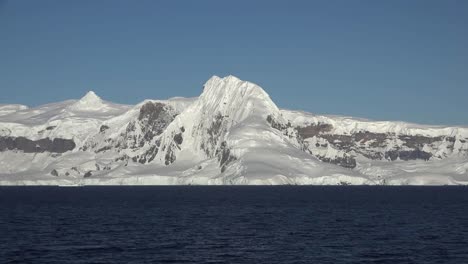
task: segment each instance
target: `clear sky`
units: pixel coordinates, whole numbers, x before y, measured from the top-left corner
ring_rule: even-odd
[[[19,103],[31,106],[83,96],[87,90],[93,90],[104,99],[116,102],[134,104],[146,98],[163,99],[175,96],[193,97],[200,94],[203,83],[213,75],[225,76],[231,74],[258,84],[266,90],[279,107],[328,114],[341,114],[381,120],[399,120],[432,124],[455,124],[468,125],[468,0],[420,0],[364,1],[360,0],[292,1],[253,0],[219,1],[164,1],[70,0],[10,1],[0,0],[0,103]]]

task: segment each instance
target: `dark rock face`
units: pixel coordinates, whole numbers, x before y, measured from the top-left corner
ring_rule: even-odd
[[[144,164],[153,161],[160,150],[161,141],[160,136],[171,122],[173,121],[176,115],[175,111],[171,106],[158,102],[147,102],[141,107],[137,118],[129,123],[121,134],[116,138],[108,138],[103,141],[102,138],[97,137],[93,140],[89,140],[83,148],[84,151],[90,149],[97,153],[112,150],[119,152],[126,149],[131,149],[136,151],[141,148],[146,147],[144,152],[134,156],[122,160],[126,163],[130,160]],[[177,144],[181,144],[183,140],[182,133],[174,135],[174,140]],[[101,135],[110,128],[106,125],[102,125],[99,130]]]
[[[173,151],[173,150],[172,146],[170,146],[167,151],[165,157],[165,165],[168,165],[173,163],[176,159],[176,157]]]
[[[157,154],[158,154],[160,146],[160,140],[156,140],[155,144],[150,147],[147,151],[140,156],[136,157],[134,161],[138,160],[139,163],[143,164],[153,161]]]
[[[421,148],[425,145],[429,145],[435,142],[441,141],[445,138],[443,137],[428,137],[419,135],[413,136],[409,136],[404,135],[397,137],[401,140],[404,141],[404,145],[410,148],[415,148],[413,149]]]
[[[0,137],[0,151],[13,150],[17,150],[22,151],[25,153],[40,153],[44,152],[59,153],[63,153],[67,151],[73,150],[76,146],[73,140],[56,138],[52,140],[48,138],[41,139],[37,140],[31,140],[24,137]]]
[[[105,125],[102,125],[100,128],[100,133],[102,133],[109,129],[109,126]]]
[[[215,117],[209,128],[207,128],[207,132],[209,137],[207,144],[209,145],[205,145],[201,147],[209,157],[210,156],[214,150],[217,144],[219,139],[222,132],[223,115],[219,112]]]
[[[140,109],[138,120],[148,119],[148,123],[151,123],[158,119],[160,113],[164,111],[164,109],[165,105],[161,103],[157,102],[153,103],[154,102],[146,102]]]
[[[221,173],[223,173],[231,162],[236,160],[237,158],[231,154],[226,142],[224,140],[221,144],[220,148],[218,151],[218,157],[219,165],[221,169]]]
[[[182,133],[179,133],[175,135],[173,139],[174,139],[174,140],[178,145],[182,144],[183,140]]]
[[[98,153],[107,151],[112,149],[112,147],[110,146],[105,146],[95,151],[95,153]]]
[[[385,154],[385,158],[390,160],[393,161],[397,159],[408,161],[409,160],[418,160],[416,159],[425,160],[429,160],[432,156],[432,154],[418,149],[414,149],[416,150],[405,151],[401,151],[395,150],[386,152]]]
[[[271,126],[271,127],[281,131],[284,130],[285,130],[290,127],[291,127],[290,123],[286,124],[281,124],[283,123],[278,122],[270,115],[268,115],[266,119],[266,120]]]
[[[206,128],[202,126],[202,124],[199,125],[198,128],[201,131],[206,131],[208,137],[206,141],[200,143],[200,149],[203,150],[208,157],[213,157],[216,155],[220,140],[225,132],[225,126],[223,129],[224,117],[221,113],[217,113],[214,117],[210,125]]]
[[[171,107],[164,104],[158,102],[154,103],[152,102],[148,102],[141,107],[138,119],[141,125],[144,140],[148,141],[152,140],[156,136],[162,134],[164,130],[173,120],[175,116],[171,112]]]
[[[297,138],[301,143],[302,139],[297,132],[297,129],[292,129],[292,126],[290,122],[289,122],[286,124],[281,124],[283,123],[277,121],[270,115],[268,115],[266,119],[266,120],[270,125],[271,127],[276,129],[277,130],[282,132],[283,134],[284,135],[289,137],[290,138]]]
[[[375,160],[386,159],[392,161],[399,159],[407,161],[410,160],[428,160],[433,157],[433,153],[422,150],[427,148],[436,150],[441,143],[448,143],[446,147],[448,151],[452,151],[457,138],[446,136],[430,137],[419,135],[397,135],[393,133],[374,133],[366,131],[361,131],[350,135],[343,135],[327,133],[314,135],[317,139],[324,140],[334,148],[342,151],[345,153],[352,153],[359,154],[367,158]],[[390,150],[385,150],[390,143],[395,147]]]
[[[386,143],[386,140],[390,137],[388,136],[393,134],[377,133],[373,133],[366,131],[363,132],[359,132],[352,134],[353,138],[353,141],[358,142],[364,144],[368,142],[370,142],[370,146],[373,147],[384,147]]]
[[[348,155],[344,155],[343,157],[339,157],[331,158],[319,156],[317,155],[316,157],[320,160],[324,162],[335,164],[346,168],[352,169],[356,167],[356,161],[353,157]]]
[[[138,149],[148,144],[150,145],[155,144],[158,136],[161,135],[166,128],[174,119],[176,115],[174,110],[171,106],[156,102],[147,102],[141,107],[137,119],[129,123],[126,128],[125,132],[121,133],[119,138],[115,139],[106,139],[107,146],[117,149],[118,151],[124,149]],[[91,141],[86,145],[84,149],[95,149],[99,142],[100,141]],[[107,126],[103,125],[100,129],[101,133],[107,130]],[[103,150],[102,144],[98,150]],[[157,152],[153,147],[152,153]]]
[[[154,160],[159,151],[166,151],[164,158],[164,164],[167,165],[172,164],[176,159],[175,150],[180,149],[180,145],[183,141],[183,133],[185,130],[182,126],[179,131],[182,131],[173,136],[173,142],[170,143],[161,147],[161,138],[156,139],[153,144],[151,141],[147,142],[147,143],[151,144],[149,149],[142,154],[138,156],[132,158],[133,161],[137,161],[142,164],[148,163]],[[174,116],[169,115],[164,112],[161,112],[160,103],[155,103],[159,105],[155,107],[149,107],[149,109],[152,109],[157,112],[159,111],[158,116],[159,119],[155,119],[155,115],[151,114],[147,121],[151,123],[157,127],[157,128],[162,130],[157,132],[153,137],[157,138],[169,124],[173,120]],[[165,119],[168,122],[160,122]],[[166,111],[168,109],[164,108],[162,109]],[[142,146],[143,144],[139,144]],[[141,118],[141,112],[140,115]]]
[[[58,171],[55,169],[54,168],[51,172],[51,175],[56,176],[56,177],[59,176]]]
[[[334,129],[332,125],[323,123],[313,124],[303,127],[297,127],[293,129],[298,133],[291,133],[290,131],[292,127],[290,123],[284,124],[277,122],[270,114],[266,120],[271,126],[271,127],[283,132],[283,134],[290,137],[295,136],[298,141],[302,144],[302,149],[320,160],[324,162],[332,163],[347,168],[351,168],[351,169],[356,167],[356,160],[352,156],[348,154],[344,154],[343,156],[334,158],[326,157],[317,154],[310,150],[307,143],[303,140],[312,137],[321,136],[325,136],[328,134],[324,134]],[[339,140],[335,141],[345,145],[350,145],[352,139],[345,136],[341,136]],[[328,147],[328,144],[321,145],[317,143],[317,147]]]
[[[397,135],[393,133],[375,133],[367,131],[361,131],[350,134],[333,134],[333,125],[319,122],[301,127],[294,128],[297,132],[297,141],[303,146],[303,150],[323,161],[339,165],[348,168],[354,168],[357,164],[354,156],[359,155],[369,159],[376,160],[386,159],[392,161],[399,159],[407,161],[410,160],[427,160],[431,159],[441,143],[449,143],[445,144],[448,151],[453,151],[454,145],[457,140],[455,137],[446,136],[430,137],[419,135]],[[266,120],[273,128],[281,131],[286,135],[291,129],[290,123],[286,124],[275,121],[272,116],[268,116]],[[341,154],[333,158],[321,156],[320,153],[329,147],[339,150]],[[313,146],[308,139],[315,139]],[[428,149],[434,149],[434,152],[424,151]],[[393,149],[388,150],[388,145],[393,146]]]
[[[315,135],[316,138],[324,140],[334,148],[342,151],[346,153],[352,153],[359,154],[367,158],[375,160],[386,159],[392,161],[397,159],[404,160],[429,160],[433,155],[430,153],[422,150],[426,146],[432,148],[436,144],[444,141],[451,142],[452,146],[455,141],[449,136],[447,140],[445,137],[429,137],[417,135],[396,135],[392,133],[373,133],[366,131],[350,134],[352,135],[340,135],[327,133],[325,134]],[[393,143],[396,147],[392,150],[386,151],[382,150],[387,147],[389,143]],[[400,146],[396,143],[400,141],[403,142]]]
[[[310,124],[309,126],[303,127],[297,127],[298,132],[299,134],[303,139],[308,138],[331,131],[333,128],[333,126],[329,124],[317,123],[319,124]]]
[[[400,135],[398,136],[392,133],[373,133],[367,131],[363,132],[359,132],[349,135],[324,134],[317,137],[324,139],[336,149],[344,151],[346,153],[352,153],[360,154],[365,157],[371,159],[387,159],[393,161],[399,158],[401,160],[428,160],[433,156],[431,153],[421,150],[426,146],[432,148],[434,144],[440,143],[446,140],[453,145],[454,141],[449,137],[448,141],[445,137],[429,137],[417,135]],[[388,151],[383,150],[391,142],[395,143],[399,140],[403,142],[401,146],[394,144],[396,145],[395,149]]]
[[[326,139],[329,143],[331,145],[341,150],[342,149],[350,149],[355,143],[355,141],[353,137],[348,135],[341,135],[329,134],[325,134],[319,137]]]
[[[237,159],[231,152],[230,148],[228,146],[226,141],[221,141],[223,140],[223,136],[226,132],[226,127],[222,125],[225,123],[225,118],[228,118],[228,116],[224,116],[220,113],[217,113],[209,127],[206,130],[208,135],[208,139],[205,143],[201,143],[201,149],[205,152],[208,157],[216,157],[219,163],[221,173],[225,172],[225,171],[230,164]]]

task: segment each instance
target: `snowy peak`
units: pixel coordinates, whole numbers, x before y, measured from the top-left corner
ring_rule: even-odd
[[[98,97],[94,91],[88,91],[80,100],[81,102],[85,102],[92,103],[102,102],[101,98],[99,96]]]
[[[103,104],[103,100],[93,91],[88,91],[78,102],[78,103],[92,107],[93,106],[101,105]]]
[[[271,100],[266,92],[259,86],[253,83],[246,81],[241,80],[235,76],[229,75],[229,76],[222,78],[215,76],[212,77],[205,83],[203,92],[201,96],[215,96],[219,97],[228,96],[235,96],[239,94],[242,96],[254,96],[260,99],[267,99]]]
[[[239,118],[237,119],[243,119],[252,114],[262,116],[273,113],[278,112],[278,108],[265,91],[259,86],[250,82],[241,80],[235,76],[229,75],[229,76],[222,78],[214,76],[205,83],[203,93],[200,95],[198,103],[201,108],[209,109],[212,113],[217,112],[221,112],[225,114],[233,114]]]
[[[80,111],[93,111],[105,108],[106,106],[101,98],[94,93],[96,92],[90,91],[78,101],[72,105],[70,107],[71,110]]]
[[[159,157],[165,159],[165,163],[172,163],[181,151],[188,151],[202,158],[213,158],[221,153],[225,153],[224,158],[220,158],[221,166],[226,166],[225,160],[229,158],[230,140],[234,134],[238,135],[245,132],[245,127],[254,127],[244,134],[258,134],[271,129],[267,121],[267,117],[280,115],[279,110],[264,90],[256,84],[241,80],[233,76],[223,77],[214,76],[205,83],[203,91],[199,98],[179,115],[174,120],[167,128],[161,138]],[[179,135],[183,138],[178,145],[175,135]],[[251,136],[245,136],[249,141]]]

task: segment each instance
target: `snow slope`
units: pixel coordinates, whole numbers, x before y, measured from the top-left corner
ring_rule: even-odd
[[[19,105],[0,105],[0,185],[64,185],[73,184],[98,185],[249,184],[331,184],[436,185],[468,183],[468,128],[428,126],[397,122],[381,122],[338,116],[321,116],[302,112],[279,109],[264,90],[256,84],[230,76],[222,78],[214,76],[205,83],[202,94],[197,98],[174,98],[166,100],[146,100],[134,106],[116,104],[102,100],[92,91],[79,100],[72,100],[31,108]]]

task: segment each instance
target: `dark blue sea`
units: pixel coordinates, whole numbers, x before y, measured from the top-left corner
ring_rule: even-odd
[[[186,186],[182,187],[90,187],[70,188],[48,187],[0,187],[0,263],[285,263],[468,263],[468,187],[308,187],[292,186],[266,187],[204,187]]]

